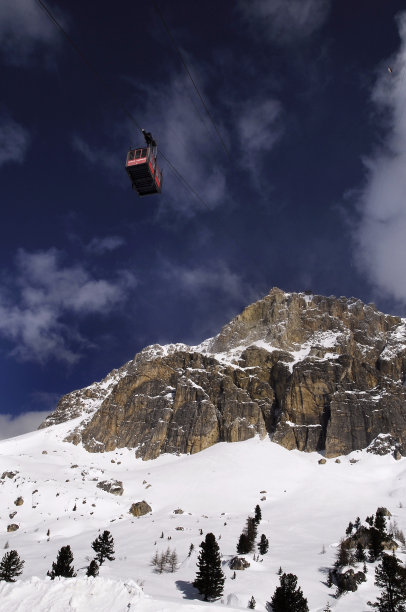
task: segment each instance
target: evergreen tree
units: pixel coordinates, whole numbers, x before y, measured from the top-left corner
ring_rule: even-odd
[[[47,572],[47,575],[51,577],[52,581],[56,576],[69,577],[75,577],[76,575],[74,569],[71,565],[73,561],[73,555],[71,549],[69,545],[68,545],[61,548],[58,552],[57,558],[56,562],[52,562],[52,570]]]
[[[335,563],[335,567],[343,567],[351,564],[352,560],[352,557],[350,552],[349,545],[345,540],[341,540],[338,549],[337,554],[337,558]]]
[[[0,581],[15,582],[16,577],[22,574],[22,569],[25,562],[21,560],[16,550],[11,550],[5,554],[0,563]]]
[[[365,562],[366,558],[365,552],[360,542],[358,542],[356,547],[355,558],[357,562]]]
[[[219,547],[215,537],[213,533],[206,534],[205,541],[200,544],[201,550],[198,559],[198,570],[193,584],[204,597],[204,601],[213,600],[217,599],[222,595],[225,578],[221,568],[221,561]]]
[[[104,562],[106,558],[110,561],[115,560],[114,553],[114,541],[112,536],[109,531],[105,530],[102,535],[100,535],[93,541],[91,545],[93,549],[96,553],[96,559],[101,566]]]
[[[96,577],[99,573],[99,566],[96,560],[94,558],[90,563],[87,569],[86,575],[89,577]]]
[[[405,612],[406,595],[405,576],[405,571],[397,558],[393,555],[383,554],[381,564],[375,569],[375,584],[383,589],[376,603],[371,605],[381,612]]]
[[[188,557],[190,557],[194,549],[194,545],[195,544],[191,543],[189,548]]]
[[[384,514],[382,509],[378,509],[375,517],[374,524],[375,529],[377,529],[381,535],[381,538],[384,539],[387,537],[386,528],[386,518]]]
[[[306,598],[304,598],[303,593],[300,587],[297,587],[297,575],[283,573],[280,578],[280,586],[277,587],[272,597],[271,602],[273,612],[309,612]]]
[[[379,558],[383,551],[382,538],[382,533],[374,527],[369,528],[369,560],[372,562]]]
[[[332,572],[329,568],[327,581],[327,585],[330,589],[333,585],[333,577]]]
[[[265,535],[266,534],[262,534],[258,546],[259,552],[261,555],[265,555],[267,553],[269,546],[269,542]]]
[[[354,526],[357,531],[360,527],[361,525],[361,522],[360,517],[357,517],[354,523]]]
[[[251,548],[250,542],[248,537],[246,533],[242,533],[240,536],[237,546],[237,553],[242,554],[246,554],[250,552]]]
[[[249,551],[247,552],[251,552],[254,548],[257,534],[257,525],[254,518],[248,516],[247,520],[246,529],[245,531],[248,538],[249,544]]]
[[[255,508],[255,514],[254,519],[257,526],[262,519],[262,513],[259,505],[257,504]]]
[[[255,609],[256,604],[256,600],[255,600],[254,596],[252,596],[249,601],[248,604],[248,609]]]
[[[351,534],[353,530],[354,526],[352,522],[349,522],[349,524],[346,530],[346,535],[351,535]]]

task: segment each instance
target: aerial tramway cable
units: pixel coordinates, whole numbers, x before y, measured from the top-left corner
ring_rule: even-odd
[[[227,155],[231,158],[230,152],[227,147],[225,142],[210,112],[204,99],[200,92],[198,87],[175,40],[167,23],[155,0],[150,0],[166,31],[189,78],[196,92],[215,131]]]
[[[97,79],[105,90],[113,97],[128,118],[137,128],[142,133],[142,129],[132,113],[127,108],[106,81],[96,69],[87,57],[59,22],[51,11],[42,0],[37,0],[37,2],[45,12],[54,25],[59,29],[66,39],[89,69]],[[160,149],[160,154],[170,167],[173,172],[177,177],[192,194],[210,211],[210,208],[203,198],[199,194],[188,182],[172,163],[164,153]]]

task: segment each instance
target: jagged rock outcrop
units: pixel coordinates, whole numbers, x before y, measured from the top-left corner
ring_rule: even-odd
[[[220,331],[219,335],[192,348],[181,344],[147,347],[126,365],[110,374],[102,382],[65,396],[42,426],[50,425],[82,416],[81,422],[68,436],[67,441],[83,444],[89,452],[102,452],[124,447],[135,448],[137,456],[151,460],[163,453],[195,453],[219,441],[232,442],[269,434],[273,440],[289,449],[308,451],[324,451],[328,458],[366,447],[381,434],[390,434],[398,451],[403,453],[406,445],[406,321],[377,311],[375,305],[364,305],[361,300],[289,293],[274,288],[266,297],[251,305]]]

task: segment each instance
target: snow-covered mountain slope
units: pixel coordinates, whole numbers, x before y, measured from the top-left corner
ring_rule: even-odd
[[[380,506],[388,508],[401,529],[406,529],[406,458],[395,461],[391,455],[378,456],[362,451],[320,465],[320,454],[289,451],[265,438],[230,444],[220,443],[194,455],[163,455],[152,461],[136,459],[132,450],[124,449],[90,455],[81,445],[75,446],[62,442],[72,423],[63,423],[22,436],[0,442],[1,547],[8,546],[4,551],[15,549],[25,561],[24,572],[15,584],[0,583],[1,609],[11,612],[33,609],[37,612],[74,610],[80,612],[96,609],[100,612],[132,610],[147,611],[189,611],[209,608],[217,612],[226,606],[234,610],[246,609],[251,595],[255,597],[258,611],[264,609],[278,583],[277,569],[295,573],[313,612],[321,612],[328,601],[336,612],[368,610],[366,602],[375,598],[378,591],[373,583],[373,565],[368,564],[367,582],[360,585],[358,590],[337,600],[330,596],[334,592],[326,587],[326,570],[335,561],[336,547],[348,524],[358,516],[363,520]],[[213,604],[203,603],[192,585],[200,543],[208,532],[215,533],[220,546],[226,578],[223,599]],[[258,529],[258,536],[264,533],[270,541],[269,552],[258,562],[247,555],[251,567],[237,573],[234,581],[227,562],[235,555],[238,538],[256,504],[260,505],[263,517]],[[115,542],[116,560],[102,565],[99,578],[85,579],[85,570],[94,554],[90,544],[105,528],[111,532]],[[60,548],[68,544],[72,547],[78,578],[52,582],[46,576]],[[150,563],[155,551],[163,552],[169,547],[177,552],[180,563],[177,573],[155,574]],[[96,487],[99,481],[121,480],[124,491],[120,497]],[[137,519],[128,513],[132,503],[143,500],[150,504],[152,512]],[[6,533],[9,524],[19,525],[17,531]],[[189,558],[188,551],[192,542],[196,548]],[[23,505],[14,505],[19,496],[23,498]],[[184,514],[174,514],[179,508]]]

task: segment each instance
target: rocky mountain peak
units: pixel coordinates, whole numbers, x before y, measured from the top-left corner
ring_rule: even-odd
[[[406,320],[379,312],[373,304],[367,305],[356,299],[328,297],[307,293],[287,293],[274,287],[264,298],[249,306],[222,329],[218,335],[193,347],[182,344],[148,346],[135,356],[134,360],[110,374],[101,382],[62,397],[55,412],[46,419],[42,427],[73,419],[69,442],[82,443],[89,452],[100,452],[121,447],[135,448],[138,456],[151,460],[163,452],[180,453],[195,453],[219,441],[239,441],[258,435],[270,435],[274,441],[290,449],[323,451],[330,457],[367,447],[379,434],[390,434],[401,452],[406,438]]]

